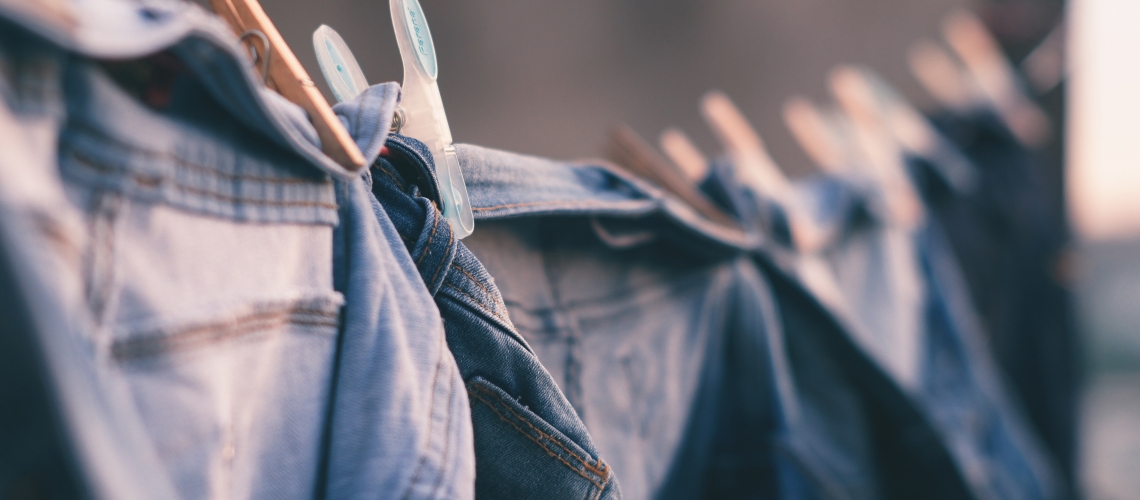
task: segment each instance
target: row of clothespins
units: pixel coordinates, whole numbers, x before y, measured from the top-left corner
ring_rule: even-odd
[[[437,84],[438,70],[432,37],[418,0],[390,0],[390,8],[395,32],[405,70],[401,102],[393,126],[395,130],[424,142],[432,152],[440,185],[442,212],[451,223],[457,237],[465,237],[473,230],[474,222],[466,190]],[[280,94],[306,111],[320,139],[323,152],[347,170],[356,171],[365,167],[366,159],[257,0],[210,0],[211,7],[249,47],[253,62],[266,86]],[[351,100],[368,88],[368,83],[348,47],[332,28],[321,26],[313,35],[314,46],[323,74],[338,101]]]
[[[809,158],[825,173],[848,177],[855,168],[860,176],[872,178],[880,187],[891,223],[910,229],[922,219],[922,203],[903,162],[906,154],[920,157],[932,164],[951,187],[962,192],[972,189],[977,176],[973,166],[938,132],[930,121],[879,75],[864,66],[840,65],[833,69],[827,82],[836,105],[822,107],[801,96],[787,100],[782,113],[785,123]],[[1029,92],[1046,93],[1063,80],[1063,23],[1027,57],[1019,72],[1002,53],[998,43],[976,16],[967,12],[954,12],[944,20],[942,33],[949,51],[929,39],[916,43],[908,54],[911,73],[941,106],[950,110],[987,110],[997,115],[1014,136],[1027,147],[1038,148],[1052,138],[1050,120],[1029,96]],[[793,190],[792,183],[767,152],[763,140],[736,105],[723,92],[710,91],[699,100],[700,111],[730,160],[738,183],[781,206],[787,217],[792,244],[800,251],[813,253],[826,244],[825,238],[808,220],[808,214]],[[626,126],[614,131],[605,150],[609,159],[669,191],[711,221],[730,226],[736,223],[695,187],[708,173],[710,162],[684,132],[672,127],[661,133],[658,144],[664,156]]]
[[[910,228],[922,218],[922,206],[902,163],[903,153],[922,157],[935,166],[951,186],[968,191],[977,176],[972,167],[934,128],[921,113],[879,76],[867,68],[845,65],[833,69],[828,84],[838,106],[822,107],[802,97],[792,97],[784,107],[784,120],[799,144],[822,170],[840,175],[858,167],[882,186],[888,211],[895,223]],[[951,51],[930,40],[913,45],[909,59],[911,72],[932,97],[947,109],[988,109],[995,113],[1018,139],[1031,148],[1049,141],[1052,128],[1046,115],[1028,95],[1030,85],[1039,93],[1047,92],[1064,78],[1062,24],[1024,61],[1020,72],[1005,58],[995,40],[977,17],[964,11],[949,15],[943,25],[943,36]],[[437,84],[438,68],[431,34],[418,0],[389,0],[392,19],[405,70],[401,102],[392,129],[424,142],[432,151],[441,187],[441,209],[461,239],[474,230],[472,213]],[[307,111],[327,155],[349,170],[363,169],[365,158],[256,0],[210,0],[211,6],[249,47],[266,85]],[[813,252],[824,244],[824,238],[814,230],[793,191],[792,184],[769,155],[760,136],[728,96],[714,90],[701,98],[700,111],[731,160],[738,182],[786,209],[793,245],[803,251]],[[732,227],[736,222],[695,187],[707,174],[710,162],[684,133],[673,127],[662,132],[659,143],[663,156],[626,126],[614,132],[606,150],[611,160],[671,192],[712,222]],[[351,100],[369,86],[351,51],[335,31],[323,25],[315,31],[313,41],[322,72],[338,101]]]

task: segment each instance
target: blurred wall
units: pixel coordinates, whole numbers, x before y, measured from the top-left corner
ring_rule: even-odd
[[[563,0],[532,2],[510,0],[422,1],[440,60],[440,85],[455,140],[557,158],[596,156],[609,129],[623,121],[651,140],[669,124],[684,127],[711,155],[716,144],[698,116],[697,97],[714,86],[727,92],[757,125],[780,165],[796,174],[812,169],[781,123],[782,101],[796,93],[824,98],[826,72],[838,62],[862,62],[882,72],[903,91],[920,102],[926,98],[906,72],[905,53],[915,39],[937,36],[939,19],[949,10],[969,4],[966,0],[759,0]],[[337,30],[350,45],[371,82],[402,80],[402,72],[386,1],[334,0],[330,1],[264,0],[263,5],[308,70],[324,89],[312,49],[311,32],[323,22]]]

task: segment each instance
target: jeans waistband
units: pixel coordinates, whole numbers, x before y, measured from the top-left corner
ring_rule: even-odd
[[[80,61],[69,65],[64,78],[68,100],[68,116],[61,140],[61,168],[65,176],[89,185],[120,192],[131,197],[216,216],[251,222],[276,222],[337,224],[337,205],[332,180],[300,159],[257,135],[226,120],[214,120],[205,127],[149,110],[126,94],[93,64]],[[192,94],[186,97],[189,105],[200,107],[217,106],[205,92]]]
[[[322,153],[312,125],[298,116],[305,116],[302,110],[265,88],[260,77],[250,64],[241,43],[221,20],[192,3],[166,0],[61,0],[46,8],[47,2],[22,2],[18,0],[1,0],[0,5],[0,26],[6,29],[14,25],[45,39],[65,50],[89,58],[115,60],[138,58],[166,50],[182,60],[217,101],[239,122],[271,140],[305,161],[308,166],[342,178],[354,178],[358,174],[347,170]]]

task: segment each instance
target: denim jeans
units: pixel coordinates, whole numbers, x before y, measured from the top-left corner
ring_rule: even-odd
[[[471,498],[474,479],[469,412],[438,313],[389,220],[377,208],[361,181],[321,154],[303,111],[260,86],[232,32],[192,4],[98,0],[69,4],[75,25],[54,25],[28,13],[2,10],[5,65],[3,135],[27,140],[2,152],[4,237],[37,321],[53,390],[74,455],[72,462],[94,498],[264,498],[399,496],[405,498]],[[144,76],[170,70],[170,79],[155,83]],[[42,63],[31,56],[39,45],[48,56]]]
[[[1052,205],[1041,161],[1019,143],[996,117],[985,112],[945,113],[933,118],[936,124],[977,167],[980,175],[977,190],[966,193],[954,191],[931,172],[930,166],[919,161],[911,162],[934,217],[938,219],[957,258],[1001,371],[1007,374],[1014,394],[1020,399],[1033,426],[1070,481],[1070,488],[1076,487],[1077,417],[1081,369],[1080,343],[1075,323],[1071,284],[1066,282],[1063,258],[1070,245],[1063,208]]]
[[[846,205],[832,204],[830,210],[837,212],[819,219],[841,224],[830,232],[838,236],[823,254],[846,302],[837,308],[846,310],[849,332],[865,351],[875,354],[882,339],[873,334],[886,328],[877,324],[877,310],[895,311],[889,317],[904,317],[906,309],[921,321],[909,335],[919,336],[911,344],[917,347],[914,378],[904,378],[877,354],[876,360],[917,405],[943,441],[965,483],[978,498],[1053,498],[1057,494],[1056,473],[1002,386],[1001,377],[994,368],[956,264],[948,251],[936,221],[928,221],[913,232],[892,228],[876,203],[873,187],[858,185],[858,181],[846,181],[854,196],[833,197],[851,202]],[[884,285],[865,287],[868,272],[889,279]],[[905,272],[884,272],[894,264],[910,261]],[[833,180],[816,183],[814,187],[831,193]],[[901,235],[894,253],[884,244]],[[910,288],[910,294],[895,293]]]
[[[495,281],[467,247],[455,238],[450,226],[430,199],[422,195],[435,189],[432,155],[421,142],[397,135],[386,142],[389,153],[374,165],[370,174],[372,189],[382,208],[393,221],[419,271],[419,276],[438,305],[447,333],[447,344],[457,361],[470,402],[475,444],[476,468],[475,483],[476,495],[482,498],[621,498],[621,491],[613,468],[601,458],[587,429],[526,341],[518,335]]]

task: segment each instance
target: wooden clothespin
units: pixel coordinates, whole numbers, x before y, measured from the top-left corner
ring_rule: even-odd
[[[666,156],[675,163],[690,182],[698,184],[708,175],[709,167],[709,162],[707,158],[684,132],[677,128],[670,127],[662,132],[659,137],[659,146]]]
[[[660,154],[640,136],[627,126],[621,126],[611,134],[605,149],[606,156],[620,166],[637,175],[654,183],[683,201],[705,218],[719,225],[735,229],[740,228],[739,224],[693,185],[680,168],[674,165]]]
[[[262,42],[268,45],[260,47],[253,45],[259,61],[263,61],[262,69],[266,84],[292,102],[302,107],[308,114],[321,142],[322,151],[340,165],[351,171],[355,171],[365,166],[365,158],[314,83],[264,11],[257,0],[210,0],[211,9],[228,23],[238,36],[244,38],[252,34],[263,36]]]

